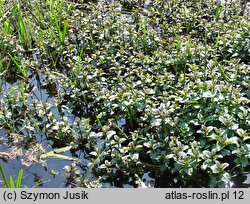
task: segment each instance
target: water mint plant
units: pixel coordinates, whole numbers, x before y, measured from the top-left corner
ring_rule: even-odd
[[[66,1],[62,0],[44,1],[25,1],[16,0],[14,5],[0,0],[0,12],[1,16],[0,33],[0,159],[10,163],[19,162],[22,167],[24,176],[29,173],[25,168],[37,167],[42,172],[44,187],[59,187],[53,180],[61,178],[62,186],[81,187],[224,187],[231,183],[233,187],[250,187],[245,181],[249,171],[250,143],[250,113],[249,14],[249,4],[245,1],[223,1],[217,0],[197,1],[165,0],[145,1],[124,0],[106,1]],[[34,171],[33,176],[42,174]]]

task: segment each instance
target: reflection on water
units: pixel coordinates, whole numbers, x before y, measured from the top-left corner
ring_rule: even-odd
[[[247,179],[242,183],[249,185],[250,188],[250,174],[247,174]]]
[[[36,185],[37,183],[41,183],[40,187],[65,187],[67,178],[69,175],[62,169],[67,165],[71,165],[72,161],[60,159],[54,159],[52,158],[46,159],[46,166],[38,160],[38,151],[33,151],[29,148],[24,147],[23,141],[25,141],[24,137],[30,133],[28,132],[22,132],[22,128],[26,125],[21,123],[22,120],[20,120],[19,128],[20,132],[18,135],[4,129],[0,129],[0,160],[8,178],[11,174],[15,180],[20,168],[24,168],[23,177],[23,186],[31,187]],[[34,110],[34,101],[36,105],[44,103],[51,104],[50,113],[60,120],[61,116],[57,107],[52,105],[56,103],[57,97],[50,93],[52,87],[42,87],[43,82],[47,80],[47,76],[40,74],[36,76],[33,76],[30,80],[29,86],[32,91],[26,97],[28,110]],[[43,153],[42,149],[46,152],[53,150],[55,148],[59,148],[53,140],[48,140],[48,136],[40,131],[36,130],[31,134],[36,137],[35,141],[42,148],[40,153]],[[62,154],[69,157],[77,157],[82,162],[78,164],[83,168],[87,165],[88,162],[85,158],[85,154],[80,151],[72,153],[68,151]],[[7,94],[12,87],[19,87],[19,80],[12,83],[5,82],[2,89]],[[74,129],[73,123],[76,116],[65,111],[64,115],[72,125]],[[3,100],[3,105],[7,99],[1,95],[1,99]],[[0,187],[4,186],[3,182],[0,182]],[[58,175],[55,175],[51,172],[58,172]],[[37,121],[36,117],[31,120]],[[30,146],[33,148],[36,146],[32,145]],[[58,87],[54,87],[55,90]]]
[[[25,167],[25,169],[21,164],[20,160],[18,158],[14,160],[9,160],[6,162],[1,162],[2,165],[8,178],[11,174],[15,179],[17,178],[17,174],[20,168],[24,169],[23,174],[23,180],[22,185],[25,187],[32,187],[36,185],[38,181],[38,177],[42,183],[39,187],[44,188],[57,188],[66,187],[66,183],[65,183],[67,175],[62,169],[66,166],[64,165],[69,165],[73,162],[64,160],[56,159],[48,159],[46,160],[47,166],[47,168],[45,168],[39,164],[34,164],[29,167]],[[54,177],[51,173],[52,170],[60,172],[59,173],[59,174],[55,176]],[[0,184],[0,188],[5,186],[4,185],[1,181]]]

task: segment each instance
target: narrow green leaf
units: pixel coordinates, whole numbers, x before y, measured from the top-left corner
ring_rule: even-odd
[[[64,155],[54,153],[54,151],[51,151],[46,153],[41,155],[40,158],[43,159],[49,158],[60,159],[75,161],[79,160],[78,159],[73,157],[71,157]]]
[[[58,154],[59,153],[63,153],[70,150],[72,147],[73,146],[67,146],[65,147],[53,150],[53,152]]]
[[[79,187],[82,186],[86,178],[90,173],[94,166],[99,162],[101,158],[104,154],[106,150],[106,149],[102,151],[100,155],[99,153],[99,155],[95,160],[89,167],[86,172],[82,177],[78,185]]]
[[[19,172],[18,177],[16,183],[16,188],[20,188],[21,186],[22,179],[23,175],[23,169],[20,169]]]
[[[8,181],[4,171],[1,164],[0,165],[0,172],[4,181],[5,187],[8,188],[10,187],[10,185]]]
[[[11,175],[9,179],[10,187],[11,188],[15,188],[15,184],[12,176]]]

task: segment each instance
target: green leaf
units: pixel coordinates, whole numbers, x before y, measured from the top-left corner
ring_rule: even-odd
[[[247,131],[240,128],[241,129],[237,129],[236,131],[239,136],[243,138],[247,136],[248,136],[248,135]]]
[[[223,123],[225,126],[229,126],[231,122],[230,118],[227,114],[226,116],[221,116],[219,117],[219,121]],[[227,116],[228,116],[228,117],[227,118]]]
[[[193,174],[193,168],[184,168],[184,172],[190,176]]]
[[[103,150],[99,155],[89,167],[86,172],[82,177],[78,185],[78,187],[82,186],[84,184],[85,180],[90,173],[91,171],[94,167],[100,160],[103,155],[105,154],[105,150]]]
[[[22,179],[23,175],[23,169],[20,169],[19,172],[18,177],[16,183],[16,188],[20,188],[21,186]]]
[[[211,98],[215,96],[211,91],[205,91],[207,92],[203,92],[202,97],[205,98]]]
[[[238,138],[236,137],[230,137],[232,138],[227,138],[225,142],[223,143],[226,145],[234,144],[238,146],[239,145],[238,142]]]
[[[173,173],[174,173],[180,170],[183,166],[181,163],[176,163],[174,164]]]
[[[230,80],[226,73],[224,68],[223,67],[218,64],[220,63],[217,63],[219,70],[219,71],[224,79],[225,81],[230,82]]]
[[[58,153],[64,153],[72,149],[73,146],[70,145],[70,146],[63,147],[58,149],[53,150],[46,153],[40,155],[40,158],[43,159],[49,158],[60,159],[75,161],[78,161],[78,159],[73,157],[68,156],[60,154]]]
[[[129,138],[125,132],[118,126],[120,125],[115,124],[115,125],[119,130],[125,137],[126,139],[130,139]]]
[[[72,146],[65,146],[67,147],[63,147],[58,149],[53,150],[54,153],[63,153],[70,150],[71,148],[72,150]]]
[[[221,177],[221,182],[222,180],[225,184],[226,183],[230,182],[231,178],[229,173],[228,172],[224,172]]]
[[[231,125],[229,129],[233,130],[237,130],[239,126],[238,124],[234,123],[232,124]]]
[[[15,184],[12,176],[11,175],[9,179],[10,187],[11,188],[15,188]]]
[[[250,140],[250,136],[245,136],[243,139],[243,141]]]
[[[139,153],[133,153],[135,154],[131,154],[131,156],[130,156],[132,160],[138,160],[139,158]]]
[[[142,144],[144,145],[144,146],[148,148],[152,148],[153,145],[151,141],[149,141]]]
[[[109,139],[116,134],[116,131],[111,130],[107,132],[107,138]]]
[[[162,123],[162,119],[158,118],[158,119],[153,120],[152,125],[154,127],[160,126]]]
[[[74,161],[78,161],[78,158],[76,158],[60,154],[57,154],[53,152],[55,151],[51,151],[49,152],[48,152],[44,154],[43,154],[39,157],[42,159],[52,158],[57,159],[69,160]]]
[[[4,171],[1,164],[0,165],[0,172],[4,181],[5,186],[6,188],[10,188],[10,185],[8,181]]]
[[[216,165],[215,163],[214,165],[210,167],[212,169],[213,173],[217,174],[222,172],[225,168],[229,166],[229,165],[230,164],[226,163],[221,164],[220,162],[216,161]]]

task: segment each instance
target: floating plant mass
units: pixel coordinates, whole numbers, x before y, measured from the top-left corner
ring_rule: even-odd
[[[246,180],[249,174],[250,142],[250,34],[249,3],[245,1],[219,1],[211,0],[203,1],[165,0],[145,1],[125,0],[103,1],[67,1],[63,0],[43,1],[26,1],[16,0],[15,4],[0,0],[0,14],[2,18],[0,30],[0,159],[2,176],[16,165],[23,169],[30,168],[30,171],[21,171],[17,186],[73,187],[224,187],[232,184],[235,187],[250,187]],[[7,179],[0,186],[11,186]],[[21,182],[21,176],[28,176],[27,180]]]

